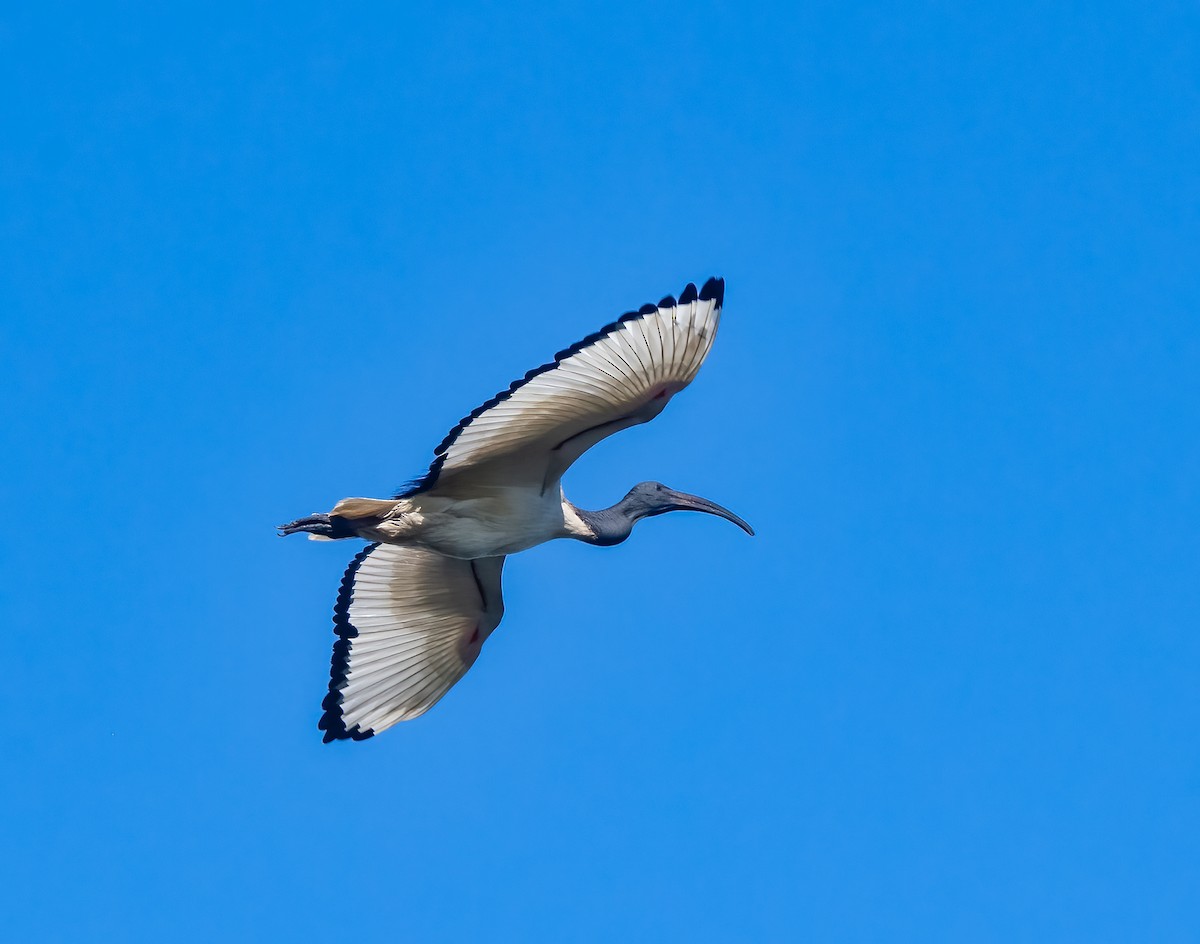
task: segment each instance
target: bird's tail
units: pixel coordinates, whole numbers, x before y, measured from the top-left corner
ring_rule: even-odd
[[[309,534],[311,540],[335,540],[354,537],[367,537],[359,530],[372,528],[395,511],[397,501],[363,498],[346,498],[338,502],[331,513],[313,514],[279,526],[278,530],[282,536],[304,532]]]

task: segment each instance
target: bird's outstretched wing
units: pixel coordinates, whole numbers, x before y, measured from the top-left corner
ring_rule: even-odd
[[[501,587],[502,556],[470,561],[448,558],[424,549],[372,543],[353,559],[343,579],[334,612],[336,640],[333,651],[329,690],[319,726],[326,742],[336,739],[364,739],[401,721],[420,716],[436,703],[471,667],[488,635],[497,627],[503,614]]]
[[[677,300],[669,295],[656,305],[645,305],[563,351],[550,362],[530,372],[464,418],[435,450],[435,459],[426,475],[396,497],[408,497],[428,490],[447,495],[472,494],[490,486],[549,488],[587,448],[618,430],[649,421],[660,412],[672,396],[691,382],[711,348],[719,322],[724,292],[724,279],[710,278],[699,291],[690,283]]]

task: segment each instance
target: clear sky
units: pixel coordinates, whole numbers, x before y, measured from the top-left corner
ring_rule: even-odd
[[[590,7],[507,1],[458,7],[366,4],[14,5],[0,18],[0,482],[5,731],[0,769],[0,920],[10,941],[793,941],[1195,941],[1200,933],[1200,17],[1193,3],[618,4]],[[361,744],[322,745],[316,725],[327,680],[335,589],[355,546],[278,539],[272,526],[350,495],[385,495],[426,468],[433,447],[461,415],[555,352],[631,308],[716,273],[728,280],[722,333],[698,381],[655,422],[604,442],[569,473],[567,492],[585,508],[611,504],[638,480],[652,479],[723,502],[759,528],[756,539],[702,515],[654,518],[614,550],[558,541],[509,560],[506,619],[469,675],[428,716]]]

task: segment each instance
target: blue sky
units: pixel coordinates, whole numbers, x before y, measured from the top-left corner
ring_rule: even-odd
[[[12,940],[462,940],[1193,941],[1200,932],[1200,685],[1200,438],[1200,18],[1191,4],[557,5],[506,2],[460,6],[28,6],[0,19],[0,244],[0,495],[10,520],[0,552],[6,666],[0,918]],[[570,472],[568,493],[585,508],[607,505],[647,478],[727,503],[759,528],[754,540],[715,518],[654,518],[614,550],[557,542],[509,561],[506,619],[467,678],[428,716],[363,744],[322,745],[315,726],[327,678],[333,598],[352,547],[277,539],[272,526],[350,495],[384,495],[425,468],[433,447],[461,415],[531,367],[628,309],[716,273],[728,279],[723,331],[699,380],[654,423],[606,441]]]

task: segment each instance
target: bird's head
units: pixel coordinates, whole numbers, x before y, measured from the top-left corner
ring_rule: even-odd
[[[688,510],[701,512],[718,516],[734,523],[752,537],[755,532],[749,524],[731,511],[712,501],[693,495],[677,491],[657,482],[647,481],[634,486],[620,504],[633,520],[674,511]]]

